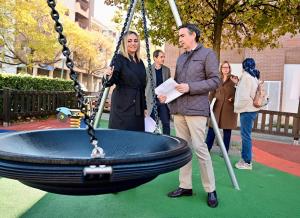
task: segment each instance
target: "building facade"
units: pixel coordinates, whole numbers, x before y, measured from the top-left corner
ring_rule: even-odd
[[[94,14],[94,0],[62,0],[61,2],[68,10],[67,14],[71,20],[75,22],[82,28],[86,30],[91,30],[92,23],[92,19]],[[78,73],[78,77],[79,81],[87,91],[98,91],[99,87],[99,83],[101,82],[101,78],[97,75],[87,74],[83,69],[75,68],[76,72]],[[55,77],[59,76],[66,79],[69,79],[69,72],[64,63],[64,60],[62,56],[62,61],[54,65],[56,70],[53,72],[53,76]],[[50,75],[51,77],[51,72]]]
[[[221,50],[221,62],[226,60],[230,62],[232,66],[232,70],[241,73],[242,71],[242,62],[245,58],[250,57],[254,58],[257,64],[257,69],[259,69],[261,73],[261,79],[265,81],[266,90],[270,98],[270,102],[267,109],[270,110],[292,112],[297,112],[299,102],[300,88],[300,34],[293,37],[287,34],[279,39],[279,47],[274,49],[268,48],[261,51],[244,48],[228,50]],[[165,47],[166,55],[166,65],[171,68],[173,74],[175,72],[176,60],[182,51],[178,48],[172,45],[166,43]]]
[[[68,16],[82,28],[87,30],[96,31],[105,36],[115,39],[116,37],[116,32],[112,29],[104,25],[100,22],[94,18],[95,4],[94,0],[61,0],[62,4],[68,9]],[[89,74],[82,70],[77,68],[76,71],[79,75],[78,79],[81,84],[89,91],[95,92],[99,90],[102,75],[96,74]],[[69,79],[68,70],[63,62],[55,64],[56,71],[64,72],[65,73],[54,72],[54,77],[60,75],[64,74],[63,78]],[[106,51],[98,51],[104,54],[106,56]],[[63,65],[63,71],[61,69]]]
[[[71,20],[75,21],[81,28],[86,29],[90,29],[91,25],[91,21],[94,16],[94,0],[62,0],[60,1],[68,10],[68,16],[69,16]]]

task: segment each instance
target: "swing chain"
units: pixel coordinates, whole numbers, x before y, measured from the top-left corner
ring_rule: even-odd
[[[84,123],[88,126],[87,130],[88,134],[90,137],[90,142],[94,147],[94,148],[91,155],[93,158],[103,158],[105,154],[104,153],[102,148],[98,147],[98,141],[95,135],[95,131],[91,123],[91,119],[87,114],[85,110],[86,103],[84,98],[84,94],[79,82],[78,81],[78,76],[76,72],[74,71],[73,66],[74,68],[74,63],[70,56],[71,52],[67,45],[67,40],[64,34],[63,33],[63,27],[61,23],[59,21],[59,14],[57,10],[55,9],[56,5],[56,4],[55,0],[47,0],[48,5],[51,9],[51,16],[53,20],[55,23],[55,29],[58,34],[59,34],[58,39],[59,43],[63,46],[62,52],[63,54],[66,58],[66,66],[69,68],[70,72],[70,78],[74,83],[74,90],[75,90],[78,103],[80,110],[84,115]]]
[[[152,100],[154,114],[156,125],[156,127],[154,133],[161,134],[161,131],[159,127],[158,112],[158,110],[156,102],[156,96],[154,88],[154,82],[152,69],[151,64],[150,52],[149,43],[149,36],[147,28],[146,15],[145,9],[144,0],[141,0],[142,12],[143,21],[144,31],[145,40],[146,46],[147,60],[150,78],[151,88],[152,93],[152,97],[153,101]]]
[[[122,30],[120,36],[118,40],[117,46],[116,46],[114,54],[111,61],[110,66],[113,66],[115,61],[115,59],[119,51],[119,50],[123,37],[125,33],[126,29],[129,19],[133,6],[135,0],[131,0],[127,13],[127,14]],[[91,119],[93,123],[95,119],[94,119],[99,109],[100,104],[103,97],[104,91],[106,87],[107,89],[108,76],[103,76],[102,79],[102,87],[99,94],[97,101],[92,113],[91,118]]]

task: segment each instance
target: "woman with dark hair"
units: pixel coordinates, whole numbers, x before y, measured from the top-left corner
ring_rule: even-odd
[[[230,144],[231,135],[232,129],[235,129],[237,125],[237,115],[234,111],[235,84],[238,80],[237,76],[231,74],[231,67],[228,61],[224,61],[220,67],[221,79],[221,83],[219,87],[214,91],[210,93],[209,97],[210,101],[214,98],[216,98],[216,101],[214,105],[213,111],[219,128],[223,130],[223,139],[227,152],[228,152]],[[210,152],[215,138],[215,134],[211,123],[210,123],[206,139],[206,143]]]
[[[106,86],[111,86],[115,84],[116,86],[112,94],[110,115],[109,120],[109,128],[137,131],[144,131],[144,117],[147,112],[146,107],[145,91],[146,83],[146,71],[143,62],[140,58],[140,40],[138,34],[132,31],[128,31],[124,36],[121,45],[120,54],[118,54],[114,61],[113,66],[106,74],[109,75],[109,80]]]
[[[237,86],[235,98],[234,109],[235,112],[240,114],[240,127],[242,142],[241,160],[235,164],[236,168],[240,169],[244,169],[251,170],[252,168],[252,140],[251,138],[252,128],[257,115],[258,108],[253,105],[253,101],[257,89],[260,76],[260,72],[255,68],[255,63],[254,59],[250,58],[246,58],[242,63],[244,72],[243,72],[239,82]]]

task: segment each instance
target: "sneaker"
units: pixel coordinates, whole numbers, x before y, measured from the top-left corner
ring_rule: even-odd
[[[245,162],[245,161],[241,159],[241,160],[238,161],[235,165],[236,168],[239,169],[252,170],[252,163],[249,164]]]

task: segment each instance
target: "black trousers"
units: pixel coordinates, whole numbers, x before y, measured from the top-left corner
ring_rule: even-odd
[[[212,127],[209,127],[207,135],[206,142],[209,152],[210,151],[213,145],[214,139],[215,139],[215,135],[214,131]],[[228,152],[230,144],[231,135],[231,131],[233,130],[230,129],[223,129],[223,139],[227,152]]]

